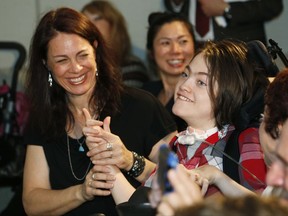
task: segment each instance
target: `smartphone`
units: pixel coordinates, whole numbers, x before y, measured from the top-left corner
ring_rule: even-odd
[[[158,183],[163,194],[173,191],[173,189],[167,177],[167,173],[169,169],[177,168],[176,167],[178,163],[179,163],[177,155],[173,152],[171,150],[167,144],[163,144],[162,146],[161,144],[159,151],[158,170],[157,177]]]

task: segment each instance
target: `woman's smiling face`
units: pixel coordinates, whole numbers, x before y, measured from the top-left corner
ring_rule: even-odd
[[[155,37],[153,41],[153,56],[156,63],[160,72],[171,75],[175,75],[179,76],[184,70],[186,66],[194,55],[194,44],[193,39],[185,24],[179,21],[172,21],[174,22],[164,24],[159,30]]]
[[[50,41],[48,45],[47,62],[47,67],[51,72],[54,79],[58,84],[64,88],[69,96],[73,96],[86,94],[92,91],[96,83],[96,72],[97,68],[94,47],[86,40],[77,35],[73,34],[61,33],[60,31],[57,36]],[[96,41],[94,45],[97,45]]]

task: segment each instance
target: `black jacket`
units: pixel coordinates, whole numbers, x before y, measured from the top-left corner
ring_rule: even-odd
[[[239,2],[234,2],[230,3],[232,19],[229,22],[228,26],[224,28],[218,25],[213,18],[213,23],[215,40],[218,40],[226,38],[233,38],[245,41],[258,40],[262,41],[265,45],[267,42],[264,24],[267,22],[280,15],[283,9],[283,0],[249,0],[251,1]],[[189,12],[189,6],[190,0],[184,0],[184,3],[180,12],[188,16]],[[164,0],[164,5],[168,11],[174,12],[171,4],[171,0]]]

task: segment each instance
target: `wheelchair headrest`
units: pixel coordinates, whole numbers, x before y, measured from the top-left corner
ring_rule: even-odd
[[[269,53],[266,47],[262,42],[257,40],[252,40],[254,41],[247,42],[248,50],[248,58],[257,65],[257,67],[263,68],[265,71],[267,77],[275,77],[276,75],[279,71],[279,69],[275,63],[272,57]]]

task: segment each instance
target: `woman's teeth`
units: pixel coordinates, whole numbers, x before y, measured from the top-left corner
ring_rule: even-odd
[[[171,60],[167,61],[169,62],[169,64],[175,65],[173,64],[177,65],[175,64],[180,64],[184,61],[176,59],[175,60]]]
[[[77,78],[70,79],[70,81],[74,83],[78,83],[82,81],[84,79],[85,75],[82,76]]]

